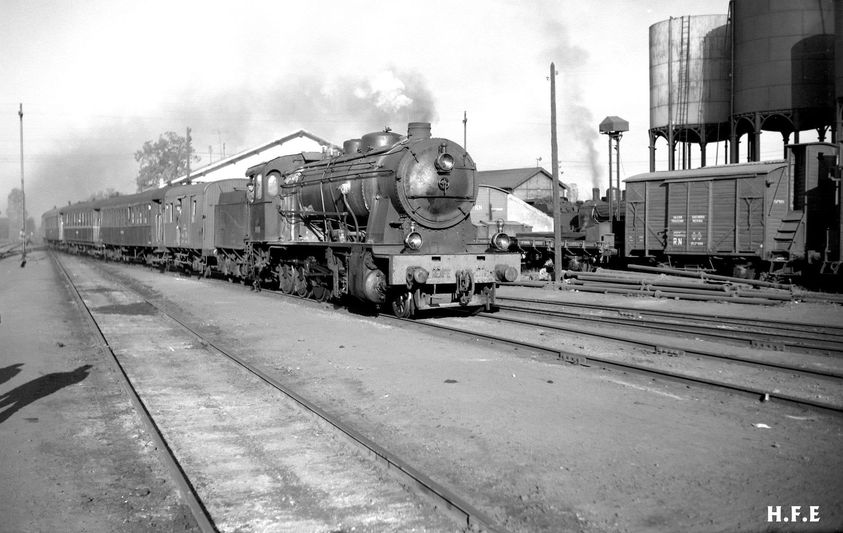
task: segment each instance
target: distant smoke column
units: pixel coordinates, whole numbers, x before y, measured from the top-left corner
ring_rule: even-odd
[[[585,149],[591,180],[592,186],[603,188],[599,181],[600,175],[599,158],[595,143],[598,139],[598,130],[594,119],[590,111],[582,105],[573,103],[568,106],[567,110],[571,115],[572,127],[578,143]]]

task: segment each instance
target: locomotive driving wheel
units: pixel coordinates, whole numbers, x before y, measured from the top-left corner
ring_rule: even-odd
[[[293,290],[295,294],[301,297],[306,297],[308,293],[308,284],[304,269],[305,268],[301,267],[294,270],[293,277]]]
[[[311,298],[318,301],[327,301],[330,296],[330,292],[323,282],[314,281],[311,291]]]
[[[391,303],[393,313],[396,317],[403,318],[411,318],[415,311],[412,295],[408,290],[407,292],[399,293],[394,296]]]
[[[291,294],[293,291],[293,272],[291,266],[283,264],[278,266],[278,272],[279,288],[283,293],[287,294]]]

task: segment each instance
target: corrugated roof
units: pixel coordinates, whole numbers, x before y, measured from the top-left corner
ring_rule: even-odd
[[[524,167],[526,168],[507,169],[487,171],[479,171],[477,174],[479,184],[493,186],[498,188],[511,190],[516,188],[533,177],[538,174],[543,174],[548,180],[552,180],[552,174],[540,167]],[[563,190],[568,188],[560,180],[560,185]]]

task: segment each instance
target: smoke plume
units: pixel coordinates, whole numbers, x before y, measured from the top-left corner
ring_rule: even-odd
[[[185,93],[162,105],[157,117],[137,117],[125,120],[112,119],[100,122],[97,127],[67,133],[66,139],[53,147],[48,154],[40,154],[27,175],[27,211],[37,219],[47,209],[83,200],[109,188],[126,194],[135,193],[138,167],[133,155],[147,140],[154,140],[165,131],[173,131],[182,136],[190,126],[194,149],[201,154],[208,145],[217,146],[220,139],[225,142],[227,156],[303,129],[339,144],[346,139],[390,127],[401,132],[410,121],[432,121],[436,119],[434,98],[423,77],[419,73],[388,69],[368,77],[360,76],[325,78],[313,75],[263,85],[250,83],[228,92],[201,97],[195,92]],[[199,167],[210,162],[204,157]]]
[[[544,28],[546,39],[553,44],[545,51],[547,57],[554,62],[558,73],[557,88],[561,88],[562,97],[557,99],[560,110],[560,122],[563,128],[569,128],[572,134],[572,142],[583,151],[587,161],[592,187],[600,187],[600,168],[596,143],[599,138],[598,123],[584,103],[582,85],[577,72],[587,64],[588,54],[586,50],[572,43],[568,29],[560,22],[545,16],[541,17],[546,21]]]

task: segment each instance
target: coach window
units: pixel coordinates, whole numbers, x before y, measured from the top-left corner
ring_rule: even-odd
[[[194,198],[191,203],[191,223],[195,222],[196,216],[197,201]]]

